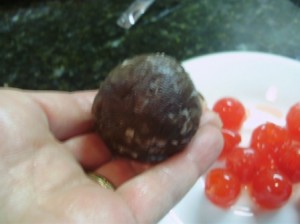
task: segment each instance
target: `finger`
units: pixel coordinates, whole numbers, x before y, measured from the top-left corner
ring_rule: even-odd
[[[220,129],[221,129],[223,125],[221,120],[218,114],[210,110],[206,110],[202,115],[200,123],[200,126],[208,125],[212,125]]]
[[[219,155],[223,142],[221,133],[219,128],[214,125],[208,124],[202,127],[196,134],[189,146],[181,153],[160,164],[127,182],[118,189],[119,194],[124,198],[132,210],[134,214],[137,214],[137,219],[138,223],[152,223],[156,222],[166,214],[187,192],[193,185],[199,177],[199,176],[203,174]]]
[[[47,116],[50,128],[55,137],[61,140],[67,139],[71,137],[85,132],[91,129],[93,125],[93,121],[91,111],[92,104],[96,93],[96,91],[85,91],[69,93],[64,92],[38,91],[33,92],[31,91],[27,91],[27,94],[31,96],[33,100],[35,100],[42,109]]]
[[[98,174],[107,178],[111,182],[112,182],[115,187],[118,187],[123,183],[132,178],[137,174],[136,170],[132,167],[131,162],[131,161],[127,159],[118,158],[102,166],[93,173]]]
[[[102,166],[93,173],[98,174],[107,178],[112,182],[115,187],[119,187],[120,186],[127,181],[132,178],[148,169],[153,165],[149,164],[142,163],[128,159],[121,158],[117,158]]]
[[[69,139],[63,143],[72,153],[78,161],[86,171],[90,171],[95,169],[107,162],[111,159],[111,154],[110,152],[100,137],[95,133],[93,132],[81,135]]]

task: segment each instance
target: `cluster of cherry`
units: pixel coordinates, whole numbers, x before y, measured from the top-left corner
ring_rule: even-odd
[[[224,147],[218,160],[224,161],[224,167],[216,168],[209,171],[205,180],[205,194],[210,201],[219,206],[225,208],[234,204],[239,196],[243,186],[247,189],[251,197],[258,206],[268,209],[274,209],[279,208],[285,204],[289,199],[292,193],[293,185],[300,182],[300,101],[291,107],[286,115],[286,123],[284,127],[271,122],[267,122],[256,127],[252,133],[249,147],[240,147],[241,137],[239,131],[246,117],[246,111],[244,105],[237,99],[230,97],[226,97],[217,101],[213,107],[213,110],[218,113],[223,123],[223,127]]]

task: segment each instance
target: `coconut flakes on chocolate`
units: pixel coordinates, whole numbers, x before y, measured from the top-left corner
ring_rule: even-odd
[[[198,93],[193,84],[190,78],[178,61],[171,57],[163,54],[149,54],[134,57],[126,60],[111,71],[107,77],[101,84],[93,105],[92,112],[95,118],[97,131],[113,154],[125,156],[141,161],[148,162],[159,162],[184,149],[194,135],[198,128],[202,111]]]

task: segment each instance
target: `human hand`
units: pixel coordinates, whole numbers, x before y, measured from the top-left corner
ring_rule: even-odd
[[[219,119],[211,112],[205,111],[202,118],[200,127],[192,141],[185,150],[167,160],[156,165],[150,166],[145,165],[125,159],[113,158],[97,134],[93,132],[93,122],[91,114],[91,107],[96,91],[77,92],[73,93],[29,91],[2,89],[0,93],[0,181],[1,185],[0,196],[0,223],[153,223],[158,221],[177,203],[214,161],[218,156],[222,143]],[[86,171],[92,170],[108,178],[116,187],[115,191],[103,188],[86,176]]]

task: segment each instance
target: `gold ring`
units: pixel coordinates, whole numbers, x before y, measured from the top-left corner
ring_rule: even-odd
[[[115,190],[115,187],[114,186],[109,180],[102,176],[94,173],[91,173],[87,175],[91,178],[89,179],[91,179],[98,183],[100,186],[106,189]]]

